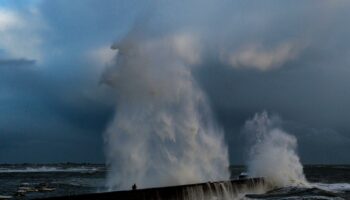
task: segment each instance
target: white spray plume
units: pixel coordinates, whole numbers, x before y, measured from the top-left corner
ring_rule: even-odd
[[[201,65],[206,59],[204,55],[216,57],[221,49],[235,49],[238,40],[231,35],[238,30],[234,23],[237,18],[233,2],[227,1],[197,0],[168,2],[150,1],[152,17],[136,22],[134,29],[120,42],[112,45],[112,49],[118,49],[117,60],[104,72],[103,81],[113,87],[117,97],[117,104],[116,113],[105,134],[106,152],[107,161],[110,168],[107,179],[107,186],[111,189],[122,189],[129,188],[134,182],[141,187],[160,185],[178,184],[229,178],[229,173],[227,168],[229,164],[227,148],[223,141],[223,133],[216,127],[205,95],[197,84],[192,75],[193,67]],[[271,53],[265,53],[260,50],[253,50],[253,54],[259,56],[258,62],[254,63],[265,69],[267,65],[280,66],[296,56],[293,47],[279,47]],[[261,16],[249,15],[253,18],[247,27],[255,27],[255,21],[261,22]],[[282,48],[283,52],[280,56],[264,59]],[[225,64],[230,61],[231,56],[235,56],[241,52],[237,50],[234,55],[228,52]],[[230,23],[217,23],[221,21]]]
[[[117,106],[115,115],[105,134],[106,152],[107,162],[109,169],[107,180],[108,189],[128,189],[134,182],[140,187],[144,187],[191,183],[201,181],[224,179],[229,177],[228,167],[229,165],[227,148],[223,141],[223,133],[215,125],[206,97],[196,83],[191,73],[191,66],[195,66],[200,60],[200,44],[196,35],[188,33],[175,34],[152,38],[131,33],[123,40],[112,47],[118,49],[118,55],[115,63],[107,69],[103,77],[104,81],[113,87],[117,95]]]
[[[284,131],[278,126],[280,120],[277,116],[270,117],[266,111],[259,114],[255,114],[254,118],[246,122],[245,127],[245,132],[252,144],[249,154],[248,167],[248,173],[252,176],[265,177],[268,182],[274,186],[278,187],[289,186],[295,186],[300,185],[307,186],[308,184],[303,173],[303,167],[296,152],[297,144],[297,139]]]

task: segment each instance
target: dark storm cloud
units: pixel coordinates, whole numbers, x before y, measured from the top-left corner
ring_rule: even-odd
[[[46,26],[51,27],[41,34],[42,39],[46,44],[41,46],[45,52],[45,62],[36,63],[30,60],[20,59],[11,59],[3,58],[0,62],[0,100],[1,104],[0,125],[1,129],[0,162],[61,162],[70,161],[103,162],[102,133],[112,112],[112,108],[107,95],[100,95],[104,88],[98,85],[99,73],[90,69],[96,66],[84,57],[89,48],[94,48],[98,45],[111,44],[119,32],[108,29],[116,22],[107,19],[113,16],[101,15],[105,11],[91,12],[99,6],[102,10],[111,9],[107,4],[101,4],[95,1],[93,6],[83,6],[86,2],[57,1],[50,4],[44,2],[38,5]],[[115,16],[116,12],[107,12]],[[95,18],[100,15],[99,21]],[[101,24],[100,28],[95,26]],[[19,68],[13,66],[24,66]],[[25,10],[25,6],[20,7]]]
[[[23,58],[19,59],[0,59],[0,67],[3,66],[1,67],[12,66],[17,66],[30,65],[34,65],[36,61],[34,60],[26,59]]]
[[[41,68],[24,62],[25,67],[8,67],[0,68],[0,90],[1,94],[0,99],[1,104],[0,108],[1,112],[0,117],[1,136],[0,149],[0,162],[59,162],[72,161],[103,162],[103,157],[102,140],[100,134],[108,120],[111,111],[109,105],[84,96],[79,91],[80,87],[69,85],[62,85],[62,80],[52,79],[50,76],[50,70]]]
[[[196,30],[202,34],[205,57],[201,68],[194,72],[200,84],[208,95],[218,120],[226,132],[226,137],[230,150],[231,162],[235,164],[244,162],[244,138],[240,132],[244,122],[258,112],[265,110],[279,114],[284,121],[283,127],[298,138],[301,158],[304,163],[350,163],[350,124],[350,88],[350,26],[348,26],[350,3],[342,0],[326,1],[288,1],[201,1],[197,0],[169,2],[151,1],[97,1],[93,0],[81,1],[59,0],[61,1],[42,1],[37,7],[49,30],[40,34],[43,41],[44,63],[38,63],[33,60],[1,58],[0,63],[0,135],[0,162],[44,161],[103,161],[102,133],[113,110],[113,103],[107,87],[98,85],[104,64],[91,63],[87,58],[86,53],[101,46],[110,46],[115,41],[119,40],[137,23],[148,21],[155,35],[185,29]],[[21,5],[21,10],[26,10],[27,5]]]

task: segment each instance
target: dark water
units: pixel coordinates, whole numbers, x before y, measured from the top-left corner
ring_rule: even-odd
[[[11,196],[20,199],[28,199],[76,194],[78,194],[105,191],[104,184],[106,173],[104,165],[92,164],[63,164],[41,165],[32,165],[28,164],[24,165],[0,165],[0,200],[2,195],[5,196]],[[21,187],[33,189],[39,191],[32,191],[20,193]],[[53,191],[43,191],[45,188]]]
[[[29,164],[21,165],[0,165],[0,199],[5,196],[10,196],[16,199],[29,199],[54,196],[57,196],[105,191],[104,183],[106,172],[104,165],[92,164],[75,164],[70,163],[66,164],[38,165]],[[337,199],[350,199],[350,165],[309,165],[304,167],[304,171],[307,178],[313,188],[297,188],[293,187],[279,188],[268,192],[262,196],[251,196],[245,199]],[[231,166],[231,178],[236,178],[241,172],[245,170],[243,166]]]

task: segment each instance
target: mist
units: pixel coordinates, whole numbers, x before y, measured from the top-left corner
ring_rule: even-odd
[[[229,175],[228,168],[229,164],[227,148],[224,142],[223,133],[217,126],[215,121],[212,117],[211,111],[205,95],[197,84],[192,75],[191,68],[199,62],[200,58],[197,38],[189,33],[175,33],[154,38],[138,33],[130,33],[125,39],[113,46],[118,52],[115,63],[109,67],[103,77],[103,81],[115,89],[117,106],[115,115],[105,134],[107,164],[110,169],[107,179],[107,186],[111,189],[127,189],[135,182],[141,187],[145,187],[180,184],[184,184],[215,180],[227,179]]]
[[[268,183],[275,187],[296,186],[308,186],[308,183],[303,172],[303,167],[300,161],[300,159],[297,153],[297,140],[294,135],[289,134],[280,128],[279,126],[281,119],[276,116],[270,116],[266,111],[261,113],[256,113],[253,118],[247,121],[243,130],[246,136],[248,153],[247,160],[247,166],[249,175],[255,177],[264,177]]]

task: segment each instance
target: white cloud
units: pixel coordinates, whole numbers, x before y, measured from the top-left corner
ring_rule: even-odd
[[[286,42],[277,45],[271,48],[267,48],[260,44],[249,44],[242,47],[232,52],[224,51],[221,54],[221,61],[230,65],[235,68],[249,68],[264,71],[278,68],[280,67],[289,61],[295,60],[304,48],[304,46],[299,43],[295,42]]]
[[[29,9],[28,12],[23,13],[18,12],[15,10],[0,8],[0,46],[2,51],[4,51],[7,56],[11,58],[20,58],[33,59],[41,62],[43,56],[42,55],[41,47],[42,41],[39,32],[45,28],[45,26],[39,12],[34,9]]]
[[[8,10],[0,9],[0,31],[2,32],[15,27],[17,26],[21,26],[21,21],[18,15],[15,13]]]

